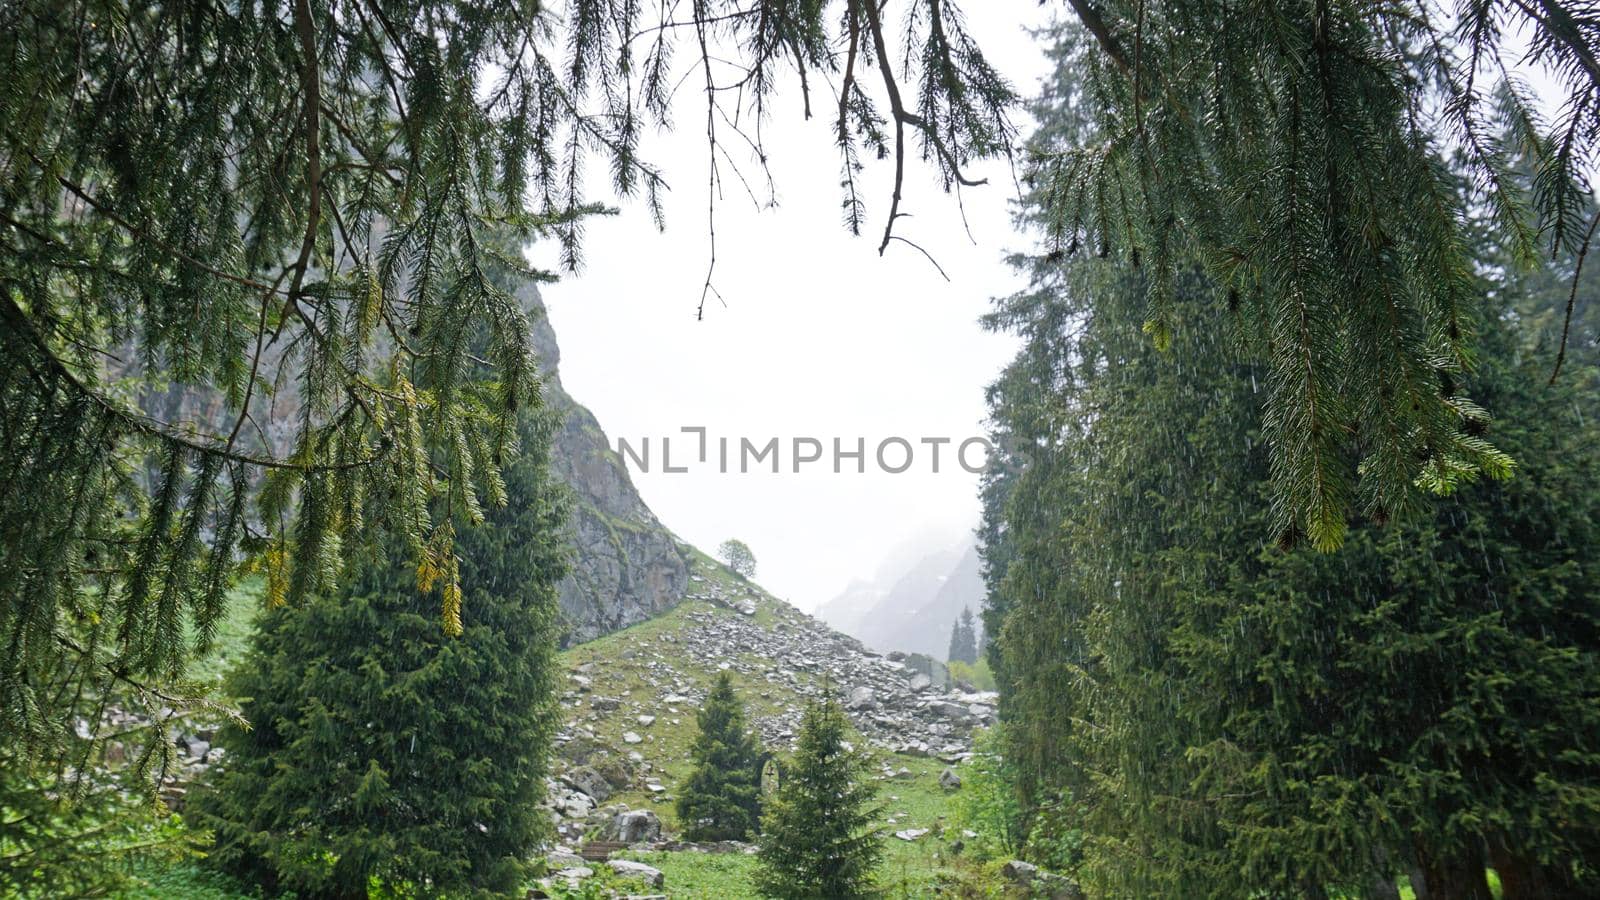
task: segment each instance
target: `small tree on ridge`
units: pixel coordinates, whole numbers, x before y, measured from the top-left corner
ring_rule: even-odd
[[[718,549],[718,555],[734,572],[747,579],[754,578],[756,571],[756,561],[752,551],[745,543],[737,539],[730,538],[722,543]]]

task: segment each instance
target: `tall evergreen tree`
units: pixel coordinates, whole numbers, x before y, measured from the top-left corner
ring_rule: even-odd
[[[1596,574],[1582,560],[1600,509],[1592,475],[1600,396],[1594,371],[1578,366],[1548,387],[1549,361],[1522,351],[1529,308],[1558,309],[1567,296],[1520,296],[1513,284],[1475,284],[1476,371],[1443,389],[1491,398],[1507,417],[1496,424],[1466,412],[1463,427],[1486,432],[1520,460],[1515,479],[1466,485],[1383,526],[1354,522],[1344,549],[1324,554],[1284,541],[1271,512],[1271,455],[1262,438],[1273,368],[1252,351],[1259,336],[1230,307],[1230,293],[1192,266],[1181,270],[1171,299],[1172,345],[1166,353],[1151,344],[1145,325],[1149,274],[1115,258],[1062,263],[1047,250],[1033,261],[1034,285],[1002,303],[991,321],[1024,334],[1024,348],[990,393],[1018,473],[986,505],[992,553],[1006,563],[989,589],[998,618],[1006,738],[1038,846],[1053,843],[1047,810],[1068,800],[1087,814],[1062,824],[1087,835],[1082,877],[1102,893],[1144,896],[1320,895],[1331,888],[1363,893],[1411,863],[1434,896],[1487,897],[1484,865],[1499,869],[1507,897],[1584,896],[1596,877],[1596,705],[1600,659]],[[1072,91],[1062,90],[1042,133],[1073,128]],[[1481,251],[1485,272],[1507,271],[1492,249]]]
[[[754,736],[747,730],[743,705],[735,693],[730,675],[725,671],[719,673],[704,704],[697,713],[698,732],[691,748],[693,771],[680,786],[676,805],[677,815],[685,837],[691,840],[745,840],[759,828],[761,795],[761,755]]]
[[[366,897],[373,882],[397,893],[476,895],[514,890],[524,874],[523,865],[549,826],[540,809],[549,748],[557,721],[552,684],[558,617],[557,584],[565,571],[564,492],[548,470],[551,417],[532,409],[522,415],[522,453],[504,464],[508,503],[479,526],[466,526],[457,537],[466,592],[458,635],[439,628],[437,607],[416,592],[401,552],[374,558],[345,594],[268,611],[231,685],[253,727],[229,729],[222,738],[227,758],[202,804],[200,821],[216,833],[215,862],[257,884],[310,897]]]
[[[883,809],[873,803],[877,787],[870,782],[870,763],[865,754],[849,745],[849,724],[839,703],[830,697],[813,702],[805,712],[795,756],[783,770],[776,794],[769,800],[764,816],[756,883],[763,896],[811,900],[824,897],[847,900],[874,894],[875,871],[883,855],[882,836],[873,824]]]
[[[977,640],[973,615],[970,608],[964,608],[953,624],[950,644],[947,654],[947,661],[976,664],[978,655]]]

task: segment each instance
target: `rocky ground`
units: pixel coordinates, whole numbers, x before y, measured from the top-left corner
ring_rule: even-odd
[[[782,755],[792,750],[806,703],[829,691],[842,700],[855,727],[880,760],[880,777],[887,782],[943,778],[942,790],[954,790],[960,782],[949,768],[970,754],[972,728],[994,722],[994,696],[951,683],[941,665],[901,654],[880,655],[699,555],[695,555],[687,600],[668,614],[565,652],[564,726],[557,739],[548,803],[560,840],[550,860],[568,878],[592,873],[597,863],[582,863],[572,854],[586,839],[618,841],[656,850],[677,850],[672,802],[676,786],[688,772],[695,713],[719,671],[729,671],[766,750]],[[928,831],[925,823],[891,810],[884,824],[903,841],[919,841]],[[693,848],[709,852],[749,850],[739,845]]]

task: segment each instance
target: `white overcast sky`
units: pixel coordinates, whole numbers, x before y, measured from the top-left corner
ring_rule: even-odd
[[[839,164],[824,100],[815,119],[804,121],[798,88],[779,98],[765,130],[779,206],[758,211],[730,172],[718,205],[716,285],[727,303],[709,302],[703,322],[694,320],[709,254],[703,96],[690,81],[674,103],[676,131],[651,138],[644,154],[670,178],[666,231],[657,232],[641,203],[625,203],[618,217],[590,221],[585,235],[585,268],[543,292],[562,348],[562,378],[572,396],[592,409],[613,441],[651,438],[653,472],[632,474],[645,500],[670,529],[710,553],[725,538],[738,537],[752,546],[764,586],[811,610],[858,577],[870,576],[898,545],[933,533],[953,542],[978,524],[977,479],[943,456],[940,474],[931,473],[925,444],[906,473],[831,471],[831,440],[866,438],[869,453],[885,437],[962,439],[983,433],[983,390],[1015,351],[1012,337],[986,333],[976,321],[992,300],[1021,284],[1002,258],[1028,242],[1011,227],[1012,173],[1003,163],[973,170],[991,184],[963,191],[969,240],[953,195],[944,195],[927,164],[910,167],[899,232],[930,250],[948,274],[948,283],[915,249],[895,243],[881,259],[875,251],[889,201],[891,163],[870,161],[865,183],[870,222],[860,238],[850,236],[840,222]],[[967,5],[969,25],[991,58],[1025,96],[1032,96],[1048,68],[1041,46],[1026,32],[1052,15],[1035,0],[989,0]],[[673,463],[693,462],[694,438],[678,433],[683,426],[704,426],[711,439],[783,439],[782,473],[720,474],[713,460],[679,475],[659,471],[660,438],[674,434]],[[827,445],[827,458],[793,475],[788,460],[794,436],[815,436]],[[554,267],[551,249],[535,247],[534,261]],[[598,167],[589,182],[595,190],[608,182]]]

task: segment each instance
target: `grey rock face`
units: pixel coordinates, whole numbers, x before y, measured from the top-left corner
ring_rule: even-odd
[[[661,824],[656,814],[648,810],[633,810],[618,813],[605,828],[605,839],[632,844],[661,840]]]
[[[536,288],[530,284],[517,294],[532,321],[532,337],[542,380],[544,403],[561,417],[562,424],[553,441],[552,464],[556,475],[573,490],[574,502],[571,520],[573,569],[560,586],[560,605],[568,626],[566,643],[581,643],[651,618],[679,603],[688,587],[688,564],[678,542],[641,500],[624,466],[593,414],[564,391],[559,375],[559,346]]]

